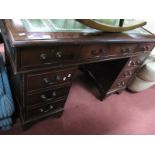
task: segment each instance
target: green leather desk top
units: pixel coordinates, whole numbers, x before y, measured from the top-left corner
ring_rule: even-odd
[[[92,28],[88,27],[74,19],[6,19],[0,21],[0,24],[3,31],[5,33],[7,32],[8,37],[10,38],[10,42],[12,43],[12,46],[29,46],[38,44],[41,45],[64,44],[71,44],[96,43],[109,43],[118,42],[116,43],[123,42],[129,43],[132,42],[154,42],[155,40],[155,36],[151,33],[142,27],[133,30],[122,32],[106,32]],[[103,22],[107,24],[112,25],[118,26],[119,20],[115,19],[97,19],[98,22]],[[124,24],[126,24],[131,21],[127,20],[126,19]]]
[[[22,19],[21,22],[28,32],[80,32],[85,33],[83,32],[90,33],[98,32],[100,31],[92,28],[90,28],[73,19]],[[118,26],[119,20],[117,19],[96,19],[96,21],[115,26]],[[145,34],[149,34],[148,32],[141,28],[137,28],[137,29],[125,32],[122,33],[136,33]],[[133,21],[130,20],[125,20],[124,24],[127,25]]]

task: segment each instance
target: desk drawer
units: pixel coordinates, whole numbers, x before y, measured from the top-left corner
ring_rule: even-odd
[[[83,59],[98,58],[103,57],[118,56],[123,55],[121,56],[128,55],[134,53],[137,46],[137,44],[127,44],[115,43],[113,44],[104,44],[86,45],[82,47],[81,53],[80,57]]]
[[[53,102],[43,106],[40,106],[36,108],[32,109],[27,109],[25,113],[25,118],[26,120],[37,119],[38,117],[42,118],[48,115],[51,115],[57,112],[62,111],[63,111],[64,106],[65,102],[65,100],[61,100],[59,101]]]
[[[142,43],[144,44],[139,44],[136,49],[136,52],[144,52],[142,53],[148,52],[153,50],[154,46],[154,44],[152,43]]]
[[[142,64],[146,58],[148,56],[146,55],[141,55],[137,56],[131,57],[126,66],[126,70],[128,68],[129,69],[136,68],[140,66],[141,64],[142,66]]]
[[[50,89],[45,91],[40,91],[42,92],[35,93],[28,95],[27,96],[27,106],[43,105],[44,105],[50,102],[55,100],[60,99],[67,97],[69,90],[70,86],[69,85],[67,86],[59,87]]]
[[[108,46],[105,44],[96,44],[98,45],[94,44],[96,45],[88,45],[82,46],[81,51],[80,58],[83,59],[84,59],[99,58],[105,56],[108,51]]]
[[[110,56],[112,56],[123,55],[121,56],[129,55],[135,52],[137,45],[138,44],[125,44],[117,43],[119,44],[115,44],[109,45],[109,52],[108,52]]]
[[[62,84],[67,82],[71,82],[74,72],[75,68],[69,68],[71,69],[59,70],[55,71],[51,71],[45,72],[28,74],[26,78],[27,79],[26,81],[26,85],[27,91],[31,91],[44,88],[56,85],[57,84]]]
[[[75,59],[78,59],[79,46],[55,46],[51,47],[26,47],[21,49],[21,59],[20,64],[22,68],[36,67],[39,66],[46,66],[52,64],[58,64],[62,62],[64,63],[66,62],[75,61]]]
[[[128,79],[134,74],[135,70],[124,70],[118,75],[117,79]]]

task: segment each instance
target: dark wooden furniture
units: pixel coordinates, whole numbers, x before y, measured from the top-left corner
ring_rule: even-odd
[[[93,79],[100,93],[100,97],[101,101],[105,97],[116,92],[120,92],[126,88],[129,82],[134,76],[155,45],[155,36],[142,28],[137,30],[124,33],[116,33],[92,32],[91,28],[89,32],[34,32],[27,29],[20,20],[1,20],[0,24],[6,51],[6,62],[8,66],[8,71],[12,88],[19,107],[21,120],[23,125],[26,126],[37,120],[48,116],[52,116],[56,117],[61,116],[70,88],[72,84],[72,80],[75,75],[75,71],[79,68]]]

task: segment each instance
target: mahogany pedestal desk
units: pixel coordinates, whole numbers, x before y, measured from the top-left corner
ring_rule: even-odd
[[[138,70],[143,62],[152,50],[155,44],[155,36],[143,28],[123,33],[106,33],[92,30],[91,27],[88,32],[61,31],[63,32],[50,30],[34,29],[35,23],[28,27],[25,23],[25,21],[19,20],[1,20],[1,29],[6,51],[6,59],[8,66],[8,73],[10,78],[10,82],[13,89],[13,93],[18,104],[21,121],[23,126],[25,127],[36,121],[49,116],[58,117],[63,113],[64,107],[72,82],[76,70],[80,68],[85,74],[86,72],[88,76],[96,85],[100,94],[99,98],[101,101],[105,97],[116,92],[119,92],[125,89],[130,81]]]

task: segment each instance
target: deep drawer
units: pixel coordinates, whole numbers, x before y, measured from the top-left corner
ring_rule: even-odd
[[[21,55],[21,59],[20,62],[21,68],[25,68],[41,66],[46,66],[52,64],[58,64],[62,62],[66,62],[75,61],[73,60],[78,59],[79,51],[79,46],[74,45],[76,46],[71,45],[73,46],[62,46],[44,47],[26,47],[21,49],[20,51]]]
[[[37,119],[38,117],[42,118],[48,115],[52,115],[54,113],[61,111],[63,111],[64,106],[65,102],[65,100],[60,100],[62,101],[58,101],[50,103],[44,106],[41,106],[30,110],[26,110],[25,115],[25,119],[27,120],[31,119],[35,119],[35,118]]]
[[[50,89],[45,91],[41,91],[41,92],[28,95],[27,94],[27,98],[26,96],[27,100],[26,105],[29,106],[40,105],[44,105],[50,102],[55,100],[60,99],[67,97],[69,90],[70,86],[68,84],[68,86],[53,88]]]
[[[39,89],[48,87],[58,84],[62,84],[67,82],[71,82],[75,68],[69,68],[71,69],[60,70],[44,72],[28,74],[26,77],[26,87],[27,91],[31,91]]]

